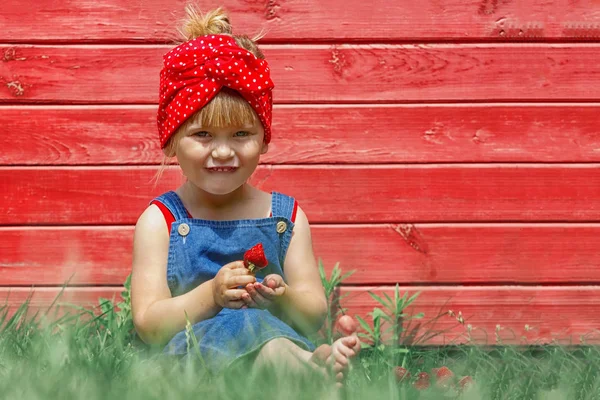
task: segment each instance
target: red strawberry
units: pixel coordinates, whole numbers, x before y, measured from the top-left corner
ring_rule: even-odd
[[[429,375],[425,372],[421,372],[417,374],[417,379],[413,384],[414,387],[418,390],[424,390],[430,387],[430,379]]]
[[[263,247],[261,242],[259,243],[244,253],[244,262],[245,266],[249,269],[252,274],[255,270],[259,270],[267,266],[268,262],[265,256]]]
[[[399,382],[410,379],[411,375],[409,371],[403,367],[399,366],[398,365],[395,369],[395,373],[397,382]]]
[[[468,390],[473,384],[474,386],[474,381],[471,376],[465,376],[458,382],[461,389],[461,391],[463,391]]]
[[[448,367],[444,366],[443,367],[431,370],[436,374],[436,386],[446,389],[451,385],[453,380],[454,374]]]
[[[342,337],[343,336],[348,336],[352,335],[357,331],[358,325],[355,320],[351,317],[347,315],[343,315],[336,321],[334,329],[336,336]]]

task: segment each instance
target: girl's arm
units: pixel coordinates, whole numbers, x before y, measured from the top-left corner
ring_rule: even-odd
[[[327,304],[313,249],[310,228],[307,217],[302,209],[298,207],[294,229],[284,264],[284,271],[287,283],[285,292],[278,300],[278,307],[302,332],[309,333],[317,331],[321,326],[327,313]]]
[[[249,275],[242,262],[233,263],[223,266],[215,278],[205,282],[183,295],[172,297],[167,282],[167,264],[169,244],[169,235],[163,215],[156,205],[152,205],[139,217],[134,234],[131,296],[133,320],[136,331],[142,340],[149,344],[165,344],[177,333],[186,327],[186,312],[192,324],[215,316],[223,307],[238,308],[244,304],[240,299],[245,291],[234,289],[239,285],[244,285],[255,281],[254,277]]]

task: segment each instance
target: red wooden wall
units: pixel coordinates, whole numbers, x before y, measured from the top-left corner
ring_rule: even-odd
[[[338,260],[345,271],[358,270],[343,288],[350,314],[366,314],[374,305],[366,290],[390,291],[397,281],[403,290],[422,290],[415,309],[429,317],[446,310],[459,311],[472,327],[486,329],[492,339],[498,323],[505,339],[526,333],[529,339],[578,338],[600,327],[600,7],[600,0],[481,0],[365,1],[350,0],[258,1],[224,0],[237,34],[269,29],[262,47],[272,66],[275,83],[274,142],[252,181],[265,190],[276,189],[297,197],[313,223],[315,252],[330,270]],[[85,304],[118,292],[130,269],[133,224],[151,197],[175,186],[181,177],[175,168],[167,172],[155,189],[150,182],[162,157],[156,141],[155,112],[161,58],[183,12],[184,1],[72,0],[39,0],[31,8],[16,0],[7,0],[0,14],[0,293],[14,308],[36,287],[33,305],[47,305],[67,279],[74,275],[63,299]],[[436,327],[453,327],[449,341],[466,330],[448,315]],[[199,1],[205,11],[219,4]]]

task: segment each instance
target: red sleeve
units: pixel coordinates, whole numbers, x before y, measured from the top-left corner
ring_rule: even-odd
[[[297,212],[298,204],[296,200],[295,199],[293,211],[291,218],[291,220],[294,224],[295,222]]]
[[[151,202],[151,204],[155,204],[161,211],[164,217],[168,227],[168,232],[171,232],[171,228],[172,224],[175,220],[174,216],[173,215],[167,207],[161,202],[157,200],[155,200]]]

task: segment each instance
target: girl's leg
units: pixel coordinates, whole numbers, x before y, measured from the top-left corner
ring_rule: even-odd
[[[285,338],[277,338],[270,341],[263,346],[254,359],[255,371],[260,371],[265,368],[269,368],[273,371],[280,371],[294,374],[296,373],[319,372],[325,374],[330,367],[335,375],[337,383],[341,383],[349,365],[351,359],[359,353],[360,345],[356,332],[345,332],[350,334],[340,338],[331,345],[323,345],[319,347],[312,353],[301,348],[293,342]]]
[[[311,365],[310,360],[312,353],[303,349],[287,338],[275,338],[264,344],[257,354],[254,360],[255,367],[259,370],[266,368],[276,371],[282,371],[295,373],[302,372],[307,372]]]

